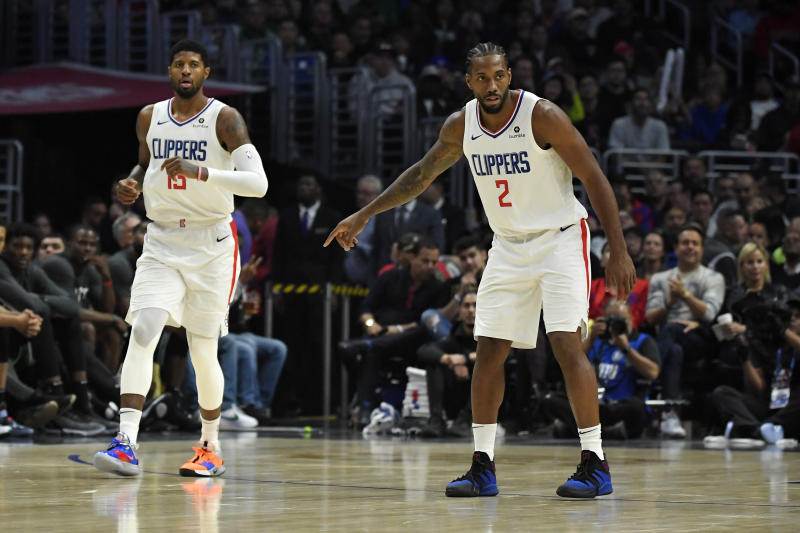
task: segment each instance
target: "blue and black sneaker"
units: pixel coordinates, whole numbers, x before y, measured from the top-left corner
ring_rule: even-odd
[[[592,451],[583,450],[581,454],[581,462],[577,467],[577,471],[563,484],[556,491],[557,495],[567,498],[591,498],[612,493],[613,489],[607,460],[602,460]]]
[[[495,472],[495,463],[491,461],[486,453],[475,451],[473,455],[473,460],[471,468],[465,475],[458,478],[447,485],[446,490],[446,496],[451,497],[463,497],[494,496],[498,494],[497,482]]]

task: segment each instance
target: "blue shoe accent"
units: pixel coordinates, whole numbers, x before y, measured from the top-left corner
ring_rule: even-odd
[[[474,452],[472,465],[469,471],[465,475],[458,478],[447,485],[446,490],[446,496],[453,497],[465,497],[494,496],[499,493],[496,477],[494,462],[489,460],[488,455],[483,452]]]
[[[118,433],[106,450],[95,453],[93,460],[94,466],[100,470],[106,472],[113,473],[124,476],[133,476],[142,474],[142,469],[134,450],[139,447],[131,443],[127,435],[122,433]]]
[[[613,492],[609,468],[606,460],[601,460],[594,452],[583,450],[581,456],[581,462],[578,466],[576,473],[557,489],[557,495],[568,498],[591,498],[609,494]]]
[[[760,426],[760,432],[763,438],[767,443],[774,444],[779,440],[783,439],[784,434],[782,425],[775,425],[771,423],[765,423]]]

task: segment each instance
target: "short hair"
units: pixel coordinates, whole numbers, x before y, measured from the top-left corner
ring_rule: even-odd
[[[86,213],[91,206],[98,204],[102,204],[107,207],[106,203],[103,199],[98,196],[90,196],[86,198],[83,204],[82,213]]]
[[[764,276],[766,282],[771,282],[771,276],[769,266],[769,254],[763,246],[754,242],[747,242],[742,247],[738,254],[737,267],[737,278],[739,283],[743,283],[744,279],[743,270],[743,264],[747,256],[748,256],[755,251],[759,251],[762,255],[767,265]]]
[[[63,243],[64,241],[64,237],[61,233],[57,232],[52,232],[47,234],[42,237],[42,240],[47,239],[51,239],[55,238],[60,239]]]
[[[626,228],[623,232],[624,237],[626,237],[630,234],[635,234],[643,241],[646,235],[645,230],[639,226],[633,226]]]
[[[381,179],[377,176],[372,174],[367,174],[357,179],[357,185],[363,183],[370,183],[374,185],[378,193],[382,192],[384,187],[383,188],[383,183]]]
[[[204,67],[209,67],[208,54],[207,49],[200,42],[190,39],[181,39],[172,46],[169,51],[169,60],[168,65],[171,65],[174,58],[177,53],[185,51],[198,53],[201,57]]]
[[[482,42],[473,47],[467,52],[465,66],[467,74],[470,74],[473,60],[477,58],[492,55],[501,55],[507,68],[508,64],[508,61],[505,49],[501,46],[492,42]]]
[[[128,211],[117,217],[112,224],[112,233],[114,238],[118,240],[121,237],[124,230],[125,223],[129,220],[133,219],[137,219],[141,222],[141,217],[134,212]]]
[[[6,237],[6,243],[11,243],[15,238],[22,237],[28,237],[34,240],[34,248],[38,247],[40,241],[38,228],[33,224],[21,221],[10,224],[7,228]]]
[[[457,239],[453,245],[453,248],[456,254],[475,246],[478,250],[486,250],[486,246],[484,240],[478,235],[466,235]]]
[[[718,225],[726,223],[738,216],[741,216],[747,223],[748,219],[748,215],[744,211],[734,208],[728,208],[720,211],[718,215]]]
[[[71,226],[68,231],[67,236],[67,241],[69,242],[73,241],[76,237],[79,231],[89,231],[99,236],[96,230],[90,225],[82,223],[78,223]]]
[[[421,249],[439,249],[438,244],[431,238],[425,235],[418,233],[410,232],[402,235],[397,241],[398,251],[410,253],[415,255],[419,253]]]
[[[709,197],[713,202],[713,195],[708,189],[702,188],[694,188],[691,192],[691,200],[693,201],[695,197],[704,194],[709,196]]]
[[[705,236],[703,230],[700,225],[695,222],[687,222],[680,227],[676,236],[676,242],[681,233],[685,231],[693,231],[699,234],[701,239],[701,244],[705,244],[704,243]]]
[[[646,94],[649,100],[652,100],[652,96],[650,92],[647,88],[643,87],[636,87],[631,94],[631,98],[635,97],[638,93],[642,92]]]

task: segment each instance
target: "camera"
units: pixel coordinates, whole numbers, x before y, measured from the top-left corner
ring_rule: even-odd
[[[602,337],[602,338],[609,339],[612,337],[621,335],[628,334],[627,322],[625,318],[618,316],[612,315],[605,318],[606,326],[606,330]]]

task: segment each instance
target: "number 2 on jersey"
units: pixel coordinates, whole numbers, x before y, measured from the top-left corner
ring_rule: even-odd
[[[510,201],[504,200],[509,193],[509,189],[508,180],[496,180],[495,183],[497,188],[502,188],[503,190],[499,196],[498,200],[501,207],[511,207],[512,205]]]
[[[168,181],[168,189],[186,189],[186,180],[185,176],[179,174],[173,177],[167,175]]]

